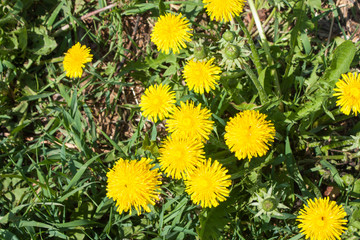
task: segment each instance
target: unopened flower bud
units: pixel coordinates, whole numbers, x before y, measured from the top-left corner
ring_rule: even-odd
[[[276,209],[278,204],[277,200],[274,198],[270,197],[270,198],[265,199],[261,204],[262,209],[267,212],[270,212]]]
[[[227,46],[226,45],[225,52],[224,50],[225,55],[228,59],[233,60],[238,58],[240,53],[239,47],[235,45],[231,45],[231,44]]]
[[[235,36],[234,32],[230,31],[226,31],[222,36],[222,38],[228,42],[232,42],[235,38]]]

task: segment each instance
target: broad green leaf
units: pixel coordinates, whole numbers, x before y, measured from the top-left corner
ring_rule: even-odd
[[[13,240],[17,240],[19,239],[16,235],[9,231],[4,229],[0,229],[0,239]]]
[[[221,232],[228,221],[226,208],[227,206],[227,202],[222,202],[224,203],[221,203],[216,207],[209,208],[205,209],[203,209],[201,214],[200,215],[200,225],[197,230],[200,240],[215,240],[220,239],[221,235],[222,235]]]
[[[307,0],[307,4],[311,7],[317,9],[321,9],[321,0]]]
[[[360,194],[360,179],[356,180],[358,181],[355,181],[353,189],[353,192],[357,194]]]
[[[57,42],[51,37],[49,35],[46,28],[43,26],[39,27],[36,27],[31,31],[28,32],[28,37],[29,41],[28,50],[32,52],[37,55],[46,55],[52,52],[57,46]]]
[[[291,149],[289,137],[286,137],[285,150],[285,154],[286,160],[285,160],[287,168],[288,171],[291,178],[296,182],[300,189],[303,195],[307,196],[310,194],[309,193],[306,188],[305,183],[301,174],[299,170],[296,162]]]
[[[325,72],[323,76],[319,81],[323,81],[327,82],[330,86],[335,86],[335,81],[336,83],[341,76],[341,74],[347,73],[346,72],[348,71],[353,60],[356,52],[356,48],[352,42],[352,41],[347,40],[349,41],[344,41],[341,45],[336,48],[333,54],[331,65],[329,67]]]

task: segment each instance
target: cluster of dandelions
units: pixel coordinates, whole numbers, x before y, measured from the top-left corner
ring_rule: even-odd
[[[167,130],[174,135],[163,141],[159,160],[161,167],[165,174],[176,179],[185,179],[186,190],[195,204],[199,204],[204,207],[210,207],[217,206],[219,202],[224,201],[229,192],[228,187],[230,183],[226,174],[227,170],[215,172],[223,167],[216,161],[211,165],[211,159],[206,160],[202,146],[211,130],[207,113],[201,114],[201,103],[197,107],[197,113],[193,112],[195,103],[187,102],[180,102],[180,107],[166,107],[156,106],[159,110],[150,113],[146,107],[141,104],[143,115],[152,119],[165,109],[168,109]],[[249,159],[264,156],[267,152],[275,136],[275,129],[273,123],[267,119],[265,114],[252,110],[246,110],[231,118],[225,128],[225,143],[238,159]],[[315,240],[324,239],[340,239],[341,234],[345,231],[346,215],[343,209],[334,202],[327,199],[316,199],[314,203],[311,199],[298,217],[299,227],[307,239]],[[199,61],[191,60],[187,61],[184,67],[183,77],[188,88],[198,94],[209,93],[217,85],[220,78],[221,69],[214,64],[215,58],[208,60]],[[164,31],[170,27],[162,23],[166,17],[175,19],[174,15],[168,14],[159,20],[155,26],[157,31],[152,33],[152,39],[159,50],[168,54],[172,49],[174,53],[179,52],[179,46],[186,47],[185,41],[189,40],[190,34],[183,29],[190,31],[189,22],[182,18],[180,22],[181,15],[177,16],[178,22],[186,24],[174,37],[169,36],[175,31]],[[360,87],[357,75],[350,74],[343,76],[344,80],[338,82],[335,96],[339,96],[338,106],[340,104],[342,113],[349,114],[351,110],[356,114],[359,110]],[[220,6],[233,6],[210,0],[204,2],[207,11],[213,19],[225,21],[229,21],[233,15],[238,15],[242,10],[237,9],[229,14],[229,11]],[[287,208],[269,198],[262,201],[262,205],[270,203],[282,208]],[[162,97],[162,104],[166,106],[172,103],[173,99]],[[158,94],[164,96],[169,95],[168,91]],[[242,8],[243,1],[239,1],[238,8]],[[151,101],[145,93],[144,100]],[[213,190],[217,188],[223,189],[219,192]],[[160,35],[159,31],[163,26],[164,28]],[[181,41],[177,40],[182,33]],[[167,117],[159,117],[160,121]],[[267,212],[273,214],[275,210]],[[171,49],[171,45],[177,46]],[[163,39],[162,43],[159,39]]]
[[[202,108],[201,104],[195,105],[193,101],[180,102],[180,106],[175,106],[176,100],[174,91],[170,91],[170,86],[161,84],[148,87],[142,97],[140,106],[143,116],[154,122],[166,120],[166,127],[170,135],[161,143],[159,162],[161,171],[166,175],[175,179],[183,179],[185,183],[187,192],[195,204],[199,204],[203,207],[215,207],[229,196],[231,181],[226,169],[217,160],[205,159],[204,145],[209,138],[214,123],[211,119],[211,112],[206,107]],[[107,174],[107,196],[115,201],[119,213],[130,212],[134,209],[139,213],[151,211],[150,206],[154,205],[159,195],[161,183],[161,172],[155,168],[152,159],[143,158],[139,160],[118,160],[113,167]],[[273,123],[267,119],[265,114],[252,110],[246,110],[230,118],[225,128],[225,143],[238,159],[249,159],[264,156],[269,149],[270,144],[274,141],[275,131]],[[327,239],[340,239],[341,234],[346,230],[346,214],[343,208],[327,198],[321,199],[308,200],[307,204],[298,217],[300,231],[308,239],[314,240]],[[186,48],[186,42],[191,41],[192,31],[189,21],[180,14],[167,13],[159,18],[154,27],[151,38],[158,50],[167,54],[172,53],[179,53],[182,48]],[[214,64],[215,59],[199,61],[191,60],[186,62],[183,72],[183,77],[188,88],[198,94],[210,93],[219,84],[221,68]],[[360,76],[356,73],[349,73],[343,76],[336,85],[334,96],[338,97],[337,105],[344,114],[349,115],[352,111],[356,116],[360,109]],[[63,65],[67,77],[74,78],[81,78],[86,63],[92,62],[92,55],[89,48],[77,42],[65,55]],[[238,0],[203,0],[206,11],[212,20],[227,22],[242,12],[245,0]]]

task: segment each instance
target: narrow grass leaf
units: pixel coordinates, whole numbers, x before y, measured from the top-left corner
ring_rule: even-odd
[[[302,238],[303,238],[304,235],[300,233],[299,234],[289,239],[290,240],[298,240]]]
[[[342,188],[344,187],[343,182],[340,176],[338,171],[337,171],[336,167],[335,167],[327,161],[325,160],[321,160],[320,162],[322,165],[323,166],[329,169],[333,178],[334,178],[334,180],[338,186]]]
[[[310,194],[309,193],[306,188],[304,181],[296,164],[290,145],[290,141],[288,136],[286,137],[285,148],[285,152],[286,160],[285,160],[288,172],[289,172],[290,177],[292,177],[299,187],[303,195],[307,196]]]
[[[34,221],[30,221],[20,220],[19,225],[19,227],[37,227],[51,229],[56,229],[51,225],[40,222]]]
[[[104,132],[100,129],[100,130],[103,135],[111,144],[114,148],[124,154],[125,157],[127,155],[127,151],[125,147],[125,146],[122,145],[121,147],[114,141]]]
[[[80,226],[95,225],[101,225],[101,223],[93,221],[86,219],[82,219],[80,220],[76,220],[69,222],[54,224],[57,228],[68,228],[66,229],[76,228]]]
[[[28,96],[24,96],[18,99],[18,101],[31,101],[43,98],[49,97],[55,94],[53,93],[43,93],[41,94]]]
[[[75,175],[71,180],[64,190],[64,192],[66,192],[71,188],[76,185],[76,184],[80,179],[84,173],[85,171],[89,166],[92,163],[101,156],[105,154],[105,152],[94,157],[89,160],[84,164],[80,167]]]
[[[84,188],[90,186],[88,185],[99,183],[97,182],[91,182],[86,184],[85,184],[67,193],[58,199],[58,202],[62,202],[66,200],[69,197],[75,193],[78,192]]]
[[[48,28],[52,27],[52,26],[60,12],[64,4],[63,0],[62,2],[60,2],[58,6],[55,9],[50,16],[46,24]]]

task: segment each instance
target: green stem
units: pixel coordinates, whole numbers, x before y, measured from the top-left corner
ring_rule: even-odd
[[[65,59],[64,58],[63,56],[59,57],[56,57],[51,59],[40,61],[39,65],[42,65],[46,63],[56,63],[61,62]]]
[[[248,41],[248,43],[252,52],[252,59],[254,63],[258,73],[259,76],[262,70],[263,70],[258,52],[256,48],[253,40],[248,30],[240,17],[237,16],[235,17],[245,35]]]
[[[277,10],[276,8],[273,8],[272,12],[270,14],[263,24],[263,25],[267,25],[274,16]],[[255,37],[258,33],[258,31],[254,31],[256,32],[252,33],[252,37]],[[252,19],[253,21],[253,18]]]
[[[297,43],[297,38],[290,38],[290,52],[285,60],[287,64],[287,65],[283,78],[284,79],[288,78],[289,73],[292,66],[292,60],[294,55],[295,47]],[[292,35],[294,34],[296,37],[299,33],[300,26],[299,28],[299,21],[302,21],[302,16],[303,16],[305,12],[306,6],[304,3],[304,1],[301,1],[301,6],[299,15],[297,18],[296,22],[297,22],[295,26],[292,30],[291,36]]]
[[[266,37],[256,8],[254,4],[253,0],[247,0],[248,3],[257,27],[262,44],[264,48],[265,53],[267,58],[268,63],[270,66],[273,65],[273,60],[270,52],[270,48]],[[275,84],[276,89],[280,97],[281,93],[281,90],[277,72],[278,71],[274,70]]]
[[[255,74],[247,64],[243,64],[240,66],[239,67],[243,68],[252,81],[258,91],[260,99],[261,104],[263,105],[268,102],[268,97],[263,87],[258,79]]]

